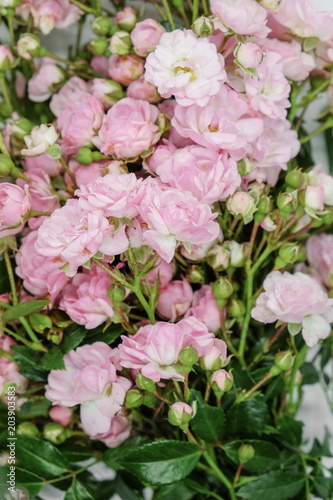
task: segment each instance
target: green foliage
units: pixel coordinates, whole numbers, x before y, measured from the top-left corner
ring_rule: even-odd
[[[263,473],[279,467],[280,461],[280,454],[278,448],[273,444],[267,441],[253,440],[242,441],[238,440],[223,445],[223,449],[226,454],[235,464],[239,464],[238,451],[242,444],[249,444],[255,449],[255,456],[243,465],[245,470],[254,473]]]
[[[47,371],[40,367],[41,359],[40,353],[31,350],[28,346],[16,345],[11,347],[11,351],[14,359],[20,368],[20,373],[31,380],[38,382],[46,382],[47,376]]]
[[[28,301],[11,307],[6,310],[3,316],[4,323],[8,322],[12,320],[17,319],[21,317],[27,316],[32,313],[39,311],[45,307],[49,304],[49,300],[36,300],[32,301]]]
[[[215,443],[222,438],[225,427],[225,414],[223,409],[219,407],[213,407],[204,402],[201,393],[195,390],[191,390],[191,396],[192,402],[196,404],[196,415],[190,422],[191,429],[192,429],[198,438],[202,439],[208,443]]]
[[[63,354],[58,346],[54,346],[44,355],[41,361],[41,367],[47,370],[65,369],[65,367],[63,359]]]
[[[17,487],[21,487],[29,492],[32,499],[38,494],[44,485],[43,479],[37,475],[19,467],[15,467],[15,480]],[[8,492],[7,476],[10,471],[10,466],[0,466],[0,490],[1,498],[5,498],[5,493]]]
[[[274,471],[260,476],[258,479],[243,486],[238,490],[237,494],[240,498],[248,500],[294,500],[299,493],[305,488],[305,478],[303,474],[299,474],[282,471]]]
[[[64,500],[94,500],[90,493],[86,489],[81,482],[80,482],[75,478],[74,478],[72,483],[69,489],[68,489]]]
[[[268,408],[263,394],[259,394],[249,401],[245,401],[231,407],[227,414],[228,435],[235,435],[246,438],[254,436],[261,436],[268,421]]]

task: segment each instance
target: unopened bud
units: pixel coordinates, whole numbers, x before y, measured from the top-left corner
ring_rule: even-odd
[[[267,196],[263,196],[263,197],[259,199],[259,201],[257,205],[258,212],[262,214],[267,214],[271,212],[273,207],[273,203],[271,197]]]
[[[80,164],[82,165],[86,165],[86,166],[91,164],[93,160],[92,152],[89,148],[85,147],[81,147],[74,156],[75,161]]]
[[[14,166],[14,164],[10,157],[8,157],[4,155],[0,155],[0,178],[2,178],[6,177],[10,174],[11,170]]]
[[[132,44],[130,36],[128,32],[124,31],[118,31],[114,33],[114,34],[111,38],[109,46],[109,50],[110,50],[112,54],[120,55],[125,55],[129,54]]]
[[[194,348],[190,346],[185,346],[181,351],[178,358],[181,363],[186,366],[192,366],[196,363],[198,362],[199,357],[197,352]]]
[[[137,15],[135,10],[131,7],[125,7],[122,11],[118,12],[115,19],[117,24],[120,29],[127,31],[133,31],[131,30],[135,27],[137,20]]]
[[[136,378],[136,384],[139,389],[150,392],[154,392],[156,388],[156,385],[154,381],[146,377],[140,372],[139,372]]]
[[[109,34],[111,27],[111,23],[108,17],[102,16],[101,16],[94,18],[94,19],[91,26],[93,33],[99,36],[104,36]]]
[[[218,397],[223,395],[224,393],[229,391],[232,388],[233,384],[233,378],[231,374],[225,370],[221,369],[216,371],[212,374],[210,382],[211,382],[211,386],[214,392]]]
[[[253,166],[250,161],[247,157],[245,157],[237,162],[237,167],[239,175],[244,176],[249,175],[253,170]]]
[[[277,256],[275,259],[274,264],[274,268],[277,269],[283,269],[288,265],[281,257]]]
[[[206,37],[210,35],[214,32],[214,25],[212,21],[212,20],[207,17],[203,16],[202,16],[195,20],[191,27],[193,31],[197,36],[202,37]]]
[[[14,61],[14,57],[12,53],[8,48],[3,45],[0,45],[0,71],[5,71],[11,68],[12,68]]]
[[[226,299],[230,297],[233,293],[233,287],[231,282],[226,277],[222,277],[213,284],[212,289],[213,293],[217,300],[218,299]]]
[[[298,198],[297,191],[292,191],[294,192],[284,192],[279,194],[277,200],[277,205],[281,212],[285,215],[289,214],[297,209],[298,205]]]
[[[14,120],[12,125],[11,132],[11,136],[13,136],[21,140],[27,135],[29,135],[34,127],[34,125],[31,121],[26,118],[21,117],[16,120]]]
[[[239,463],[245,464],[246,463],[253,458],[255,454],[255,450],[253,446],[249,444],[242,444],[239,449],[238,452]]]
[[[72,431],[69,429],[59,424],[54,422],[51,422],[44,426],[43,433],[44,438],[54,444],[60,444],[66,441],[72,435]]]
[[[108,291],[108,296],[112,303],[114,304],[118,304],[122,302],[125,298],[127,294],[126,290],[123,286],[116,284],[110,287]]]
[[[147,392],[143,395],[142,405],[152,408],[155,406],[156,406],[157,400],[156,396],[154,394]]]
[[[235,267],[243,267],[244,264],[246,259],[245,245],[243,243],[241,244],[235,241],[231,241],[227,244],[230,250],[230,266]]]
[[[203,270],[200,266],[197,266],[193,265],[192,267],[191,265],[186,275],[186,277],[189,282],[194,283],[198,283],[203,284],[205,281],[205,274]]]
[[[287,371],[291,370],[294,364],[294,358],[293,354],[289,351],[281,351],[276,354],[274,358],[274,362],[277,367],[282,371]]]
[[[230,249],[225,246],[219,245],[214,245],[209,251],[207,255],[207,262],[214,270],[218,271],[225,270],[229,266],[230,260]]]
[[[290,264],[294,263],[297,261],[299,253],[299,247],[297,244],[293,243],[285,243],[280,247],[279,252],[279,256],[285,263]]]
[[[17,429],[17,433],[18,435],[22,435],[34,437],[39,437],[40,433],[39,430],[35,424],[27,421],[20,424],[19,425]]]
[[[294,169],[287,174],[285,179],[287,184],[294,189],[297,189],[304,185],[305,180],[305,176],[304,175],[301,171],[300,169]]]
[[[303,207],[309,208],[313,210],[323,210],[324,206],[324,198],[325,194],[323,186],[316,185],[318,186],[309,185],[300,191],[299,196],[299,200]]]
[[[253,215],[257,210],[256,204],[254,199],[247,193],[242,191],[238,191],[231,196],[227,199],[226,204],[228,211],[237,218],[241,219],[241,217],[246,225],[253,220]]]
[[[135,408],[141,406],[143,401],[143,396],[141,392],[136,389],[132,389],[127,392],[125,400],[125,407],[130,408]]]
[[[105,39],[98,38],[100,39],[94,39],[90,40],[88,44],[88,48],[93,55],[103,55],[106,50],[107,50],[108,46],[108,41]]]
[[[191,419],[193,414],[193,409],[187,404],[183,402],[176,402],[170,407],[168,415],[168,419],[171,424],[175,426],[179,427],[184,430],[186,430]]]
[[[17,51],[20,57],[26,60],[30,60],[34,57],[38,55],[41,44],[39,37],[29,33],[21,35],[17,43]]]
[[[245,306],[243,302],[237,299],[232,299],[229,304],[228,307],[228,315],[232,317],[233,318],[238,318],[244,316],[246,310]]]
[[[264,55],[262,51],[259,46],[252,42],[244,42],[246,43],[241,43],[236,46],[234,53],[237,62],[240,67],[246,69],[253,69],[257,68],[262,61]]]

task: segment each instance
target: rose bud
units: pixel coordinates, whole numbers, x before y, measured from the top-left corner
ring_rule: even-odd
[[[23,138],[27,148],[20,151],[23,156],[38,156],[46,152],[53,145],[54,145],[58,138],[58,134],[55,129],[53,125],[48,125],[42,124],[42,125],[34,127],[30,135],[27,135]]]
[[[299,194],[299,199],[301,204],[305,207],[314,210],[323,210],[324,206],[324,198],[325,194],[323,186],[306,186]]]
[[[108,17],[101,16],[94,18],[94,19],[91,26],[93,33],[99,36],[105,36],[109,34],[111,27],[111,23]]]
[[[253,220],[253,215],[257,210],[256,204],[254,199],[246,192],[238,191],[228,198],[226,204],[227,208],[231,214],[238,218],[243,218],[245,225]]]
[[[130,31],[135,27],[137,19],[137,15],[135,10],[131,7],[125,7],[122,11],[118,12],[117,13],[115,17],[115,21],[119,27],[119,28],[123,30]]]
[[[34,437],[39,437],[40,433],[37,427],[34,423],[26,421],[18,425],[17,432],[18,435],[22,435]]]
[[[187,430],[189,422],[193,416],[193,409],[187,404],[183,402],[176,402],[170,407],[168,415],[168,419],[171,424],[175,426],[179,427],[183,430]]]
[[[141,392],[139,390],[135,389],[130,389],[126,394],[125,403],[125,407],[128,408],[135,408],[141,406],[143,401],[143,396]]]
[[[124,31],[118,31],[113,34],[113,35],[110,40],[109,49],[110,50],[112,54],[123,55],[127,55],[130,51],[132,44],[130,36],[128,32]]]
[[[19,56],[26,60],[31,60],[33,57],[38,55],[41,44],[40,39],[35,35],[28,33],[21,35],[17,43],[17,51]]]
[[[51,423],[46,424],[43,430],[43,434],[44,438],[54,444],[60,444],[66,441],[72,435],[72,431],[70,429],[66,428],[59,424],[54,422],[49,422]]]
[[[207,17],[203,16],[201,16],[201,17],[195,20],[191,27],[194,33],[198,36],[202,37],[206,37],[210,35],[214,32],[214,25],[212,21],[212,20]]]
[[[252,445],[248,444],[242,444],[239,449],[238,452],[238,454],[239,462],[243,464],[247,463],[247,462],[253,458],[255,454],[255,450]]]
[[[241,68],[248,69],[255,69],[262,62],[263,58],[263,53],[259,46],[252,42],[247,42],[245,43],[241,43],[236,46],[234,53],[237,62]]]
[[[299,246],[293,243],[285,243],[280,247],[279,252],[279,257],[287,264],[292,264],[296,262],[298,258],[299,254]]]
[[[13,55],[9,49],[3,45],[0,45],[0,69],[1,71],[5,71],[11,68],[13,64],[14,60],[14,56]]]
[[[289,192],[284,192],[279,194],[277,200],[277,205],[280,210],[280,214],[284,217],[285,217],[297,209],[298,205],[298,194],[296,189],[295,191]]]
[[[156,385],[154,381],[146,377],[140,372],[139,372],[136,378],[136,384],[139,389],[150,392],[154,392],[156,388]]]
[[[186,366],[193,366],[198,360],[199,359],[197,351],[192,347],[190,346],[185,346],[181,351],[178,358],[180,362]]]
[[[210,350],[208,354],[200,358],[200,365],[203,369],[213,371],[220,369],[227,364],[227,348],[226,344],[223,340],[219,339],[215,339],[213,345]]]
[[[230,297],[233,293],[233,286],[231,282],[226,278],[225,277],[221,277],[212,285],[212,289],[213,293],[217,300],[218,299],[226,299]]]
[[[49,411],[49,415],[52,420],[57,423],[65,427],[69,424],[72,418],[72,411],[70,408],[57,405],[52,407]]]
[[[290,351],[281,351],[275,355],[274,360],[275,366],[277,367],[282,371],[287,371],[291,370],[294,364],[294,357]]]
[[[226,392],[227,392],[232,388],[233,384],[233,378],[231,374],[225,370],[221,369],[222,370],[215,371],[212,375],[211,379],[210,380],[211,386],[213,390],[217,397],[223,396],[222,395]]]
[[[294,189],[297,189],[304,185],[305,180],[305,176],[301,171],[300,169],[295,169],[287,173],[285,180],[288,185]]]

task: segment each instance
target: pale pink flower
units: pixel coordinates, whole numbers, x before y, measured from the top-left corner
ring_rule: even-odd
[[[193,316],[206,325],[209,331],[215,332],[221,327],[222,311],[217,305],[216,300],[213,294],[211,285],[203,285],[200,289],[194,292],[194,294],[191,308],[187,312],[185,317]]]
[[[218,95],[212,98],[204,109],[195,104],[189,107],[176,106],[174,118],[172,120],[172,124],[181,136],[192,139],[195,142],[210,149],[226,149],[233,158],[238,160],[245,156],[249,147],[259,136],[263,130],[263,122],[262,118],[252,117],[249,113],[251,112],[248,100],[240,94],[223,84]]]
[[[317,166],[307,173],[307,183],[312,186],[319,186],[323,188],[324,194],[324,204],[328,206],[333,206],[333,176],[328,174],[322,170],[321,166]]]
[[[168,284],[159,288],[159,298],[156,309],[160,316],[175,322],[178,317],[184,315],[190,306],[193,298],[193,291],[189,282],[184,278],[181,280],[170,281]]]
[[[157,103],[162,99],[158,92],[156,87],[147,81],[143,75],[137,81],[131,82],[127,89],[127,93],[128,97],[139,100],[143,100],[147,101],[152,104]]]
[[[287,272],[272,271],[266,278],[263,285],[264,290],[257,299],[256,305],[252,310],[252,317],[258,321],[265,323],[271,323],[278,321],[295,324],[299,324],[306,344],[312,347],[321,339],[326,338],[330,333],[331,329],[330,324],[333,320],[333,299],[329,299],[327,294],[317,282],[311,277],[305,274],[298,272],[293,275]]]
[[[135,157],[147,150],[159,140],[158,127],[156,123],[159,115],[158,108],[145,101],[128,98],[124,98],[114,105],[107,113],[103,120],[102,126],[99,132],[98,138],[93,141],[104,155],[113,155],[117,158],[130,158]]]
[[[23,218],[29,211],[31,207],[31,198],[27,187],[22,188],[14,184],[6,182],[0,183],[0,239],[10,235],[16,234],[22,230],[23,226]],[[8,228],[15,225],[17,227]]]
[[[125,29],[129,31],[134,28],[137,18],[137,16],[135,10],[131,7],[125,7],[124,9],[117,12],[115,18],[115,22],[122,28],[120,29]]]
[[[109,78],[108,66],[108,62],[109,60],[106,56],[102,55],[98,56],[94,56],[91,60],[90,63],[91,68],[93,69],[102,75],[107,78]]]
[[[277,52],[269,52],[266,56],[261,64],[257,68],[258,76],[245,76],[244,80],[246,93],[250,100],[253,109],[260,112],[269,117],[275,119],[282,119],[286,117],[286,108],[290,107],[290,103],[288,99],[290,92],[290,85],[283,73],[282,57]]]
[[[173,154],[177,151],[177,147],[171,142],[165,139],[162,139],[161,144],[158,145],[150,156],[144,159],[144,167],[151,172],[156,173],[157,168],[161,165],[166,161],[171,160]]]
[[[164,287],[171,281],[176,270],[175,265],[173,262],[168,263],[162,259],[158,259],[155,264],[156,267],[146,275],[150,283],[151,283],[153,286],[158,277],[160,286]]]
[[[258,45],[252,42],[247,42],[245,43],[240,43],[236,49],[235,54],[238,63],[242,68],[249,69],[253,69],[257,67],[262,61],[264,55],[263,55],[262,51]]]
[[[80,404],[80,412],[83,429],[90,436],[108,432],[113,418],[122,408],[126,393],[132,385],[128,379],[117,375],[116,370],[120,368],[118,360],[118,350],[110,348],[106,343],[99,342],[89,345],[85,345],[64,355],[65,370],[52,370],[49,374],[45,397],[57,405],[71,407]]]
[[[43,124],[33,128],[30,134],[24,137],[24,141],[27,147],[26,149],[21,149],[21,154],[28,157],[31,156],[38,156],[45,153],[53,145],[54,145],[58,138],[58,135],[53,125],[47,125]]]
[[[218,22],[216,26],[224,32],[231,30],[238,34],[245,35],[255,35],[260,38],[265,38],[270,31],[266,25],[266,10],[258,4],[256,0],[211,0],[210,3],[212,12],[218,18]]]
[[[59,309],[64,310],[75,323],[85,326],[86,329],[93,329],[105,322],[108,318],[112,319],[114,313],[111,302],[108,296],[108,290],[111,285],[110,276],[98,266],[94,266],[91,271],[84,269],[81,273],[77,273],[70,282],[65,287],[62,293],[62,297],[59,305]]]
[[[67,276],[59,270],[59,263],[45,257],[37,253],[35,246],[38,234],[38,231],[31,231],[28,235],[24,237],[18,251],[15,256],[17,266],[15,272],[23,281],[24,288],[29,292],[36,296],[43,296],[50,293],[50,301],[52,304],[59,293],[68,280]]]
[[[50,98],[55,91],[57,86],[64,80],[64,71],[58,66],[57,66],[55,61],[44,56],[41,61],[35,72],[28,82],[28,95],[30,100],[34,102],[43,102]]]
[[[114,80],[122,85],[127,86],[132,82],[136,80],[142,76],[144,72],[144,63],[143,59],[138,56],[134,54],[130,54],[125,56],[112,55],[108,61],[108,75]]]
[[[49,411],[49,415],[52,420],[57,423],[65,427],[69,424],[72,418],[72,412],[69,408],[60,406],[53,406]]]
[[[119,345],[120,357],[120,364],[125,367],[140,370],[144,376],[158,382],[162,379],[168,379],[172,378],[183,379],[182,369],[178,360],[181,350],[185,347],[189,345],[198,350],[199,357],[206,354],[209,350],[213,343],[214,335],[208,332],[207,328],[193,317],[186,320],[182,320],[178,323],[174,324],[159,322],[154,325],[148,325],[140,328],[136,334],[130,337],[122,336],[122,344]]]
[[[186,246],[188,251],[190,252],[192,244],[208,243],[216,239],[220,231],[219,225],[214,220],[217,214],[212,214],[211,209],[207,204],[201,203],[189,193],[176,190],[171,190],[161,191],[155,188],[143,199],[139,209],[143,221],[147,223],[148,228],[144,233],[144,237],[147,242],[162,258],[168,262],[172,261],[177,245],[181,242]]]
[[[6,385],[15,385],[17,394],[23,393],[26,388],[28,384],[28,380],[24,376],[20,374],[19,367],[16,362],[12,361],[4,356],[0,356],[0,397],[6,396]],[[16,345],[16,342],[10,337],[6,335],[2,335],[0,338],[0,348],[7,353],[11,355],[11,346]]]
[[[23,0],[22,4],[17,9],[17,13],[21,15],[26,21],[31,13],[36,28],[40,29],[42,33],[46,35],[55,27],[61,29],[65,29],[79,19],[83,13],[78,7],[74,5],[68,0]]]
[[[116,448],[126,440],[130,436],[131,432],[132,424],[130,419],[124,416],[120,413],[112,419],[110,427],[108,431],[104,433],[99,433],[93,436],[89,436],[93,439],[97,439],[103,442],[107,447],[112,448]]]
[[[29,177],[32,181],[28,182],[22,179],[17,179],[17,184],[22,187],[27,186],[31,197],[31,210],[39,212],[52,212],[59,207],[59,199],[57,195],[52,192],[53,189],[51,183],[50,177],[46,173],[42,172],[31,171],[29,173]]]
[[[307,258],[312,270],[316,272],[327,287],[332,288],[333,268],[333,235],[327,234],[323,234],[319,235],[315,235],[310,237],[306,245]]]
[[[102,177],[108,174],[123,174],[127,172],[126,166],[121,161],[115,160],[102,160],[97,162],[93,162],[88,165],[80,165],[73,160],[70,160],[69,165],[73,173],[74,173],[76,182],[79,187],[85,186],[96,180],[97,178]]]
[[[38,174],[43,172],[51,177],[57,176],[61,172],[62,168],[60,161],[49,158],[46,153],[40,155],[35,157],[30,157],[26,156],[24,159],[25,168],[28,173],[28,177],[33,172]]]
[[[162,181],[171,187],[190,192],[200,201],[210,204],[220,200],[225,200],[229,195],[233,194],[242,181],[238,171],[236,162],[227,155],[227,153],[221,154],[213,150],[197,146],[189,146],[186,148],[176,150],[173,155],[161,162],[155,171]]]
[[[69,79],[61,88],[57,93],[53,94],[50,103],[50,108],[53,114],[58,117],[62,111],[66,110],[69,104],[83,103],[85,99],[89,92],[88,88],[88,84],[82,79],[76,76]]]
[[[155,51],[147,57],[145,68],[146,70],[145,77],[147,81],[156,85],[160,94],[164,97],[174,96],[179,104],[183,106],[188,106],[195,103],[199,106],[206,106],[210,98],[218,93],[221,86],[226,80],[226,74],[224,70],[224,60],[222,55],[218,53],[216,47],[205,38],[199,38],[190,30],[176,30],[171,32],[163,34]]]
[[[131,33],[131,40],[134,47],[135,51],[139,56],[146,57],[150,52],[154,51],[159,42],[162,35],[166,31],[163,27],[153,19],[149,18],[137,23]]]
[[[221,369],[214,372],[211,378],[211,384],[214,390],[216,390],[222,393],[223,393],[228,390],[232,387],[233,378],[231,374],[225,370]]]
[[[83,103],[78,102],[73,104],[68,103],[66,109],[61,112],[57,120],[57,126],[61,134],[64,145],[68,154],[74,153],[81,147],[89,143],[101,127],[104,113],[102,103],[92,95],[87,95],[85,98]]]

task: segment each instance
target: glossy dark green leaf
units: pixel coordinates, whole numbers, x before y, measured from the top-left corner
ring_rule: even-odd
[[[200,457],[200,451],[198,447],[191,443],[171,440],[166,440],[143,445],[129,453],[120,463],[128,470],[139,477],[143,481],[155,485],[160,485],[169,484],[180,480],[189,475],[196,465]]]
[[[29,315],[29,321],[33,329],[39,333],[43,333],[45,329],[53,327],[52,326],[52,321],[50,317],[45,314],[36,312]]]
[[[41,361],[41,367],[49,371],[51,370],[55,370],[59,369],[60,370],[65,369],[65,365],[63,359],[63,354],[58,346],[54,346],[44,355]]]
[[[191,428],[198,437],[209,443],[215,443],[221,439],[225,428],[225,414],[222,408],[218,407],[213,407],[204,402],[201,393],[195,390],[191,390],[191,400],[196,406],[196,415],[190,422]]]
[[[122,325],[118,324],[112,324],[103,332],[103,328],[99,327],[95,329],[90,331],[85,340],[85,343],[91,344],[97,341],[102,341],[108,344],[111,344],[121,336],[124,332]]]
[[[16,466],[15,467],[15,481],[17,488],[21,488],[28,491],[32,499],[38,494],[44,485],[44,481],[42,478],[35,474]],[[5,498],[4,494],[7,492],[8,494],[8,486],[7,482],[8,478],[7,473],[8,475],[10,471],[9,466],[0,466],[0,492],[1,498]]]
[[[292,500],[302,491],[305,485],[305,477],[301,474],[295,474],[283,471],[274,471],[261,476],[258,480],[249,483],[243,486],[238,490],[237,495],[242,498],[248,500]]]
[[[88,491],[83,485],[83,484],[74,478],[72,483],[70,487],[66,493],[65,498],[64,500],[94,500],[90,493]]]
[[[24,317],[32,313],[39,311],[45,307],[49,304],[49,300],[37,300],[33,301],[29,301],[13,306],[6,310],[3,316],[3,320],[5,323],[14,319],[17,319],[21,317]]]
[[[332,175],[333,175],[333,130],[332,128],[325,131],[325,137],[327,150],[329,163],[329,170]]]
[[[235,464],[239,464],[238,451],[242,444],[249,444],[254,447],[255,453],[254,457],[244,464],[244,469],[250,472],[257,473],[262,473],[273,469],[279,466],[279,460],[280,456],[278,448],[273,444],[267,441],[253,440],[237,440],[224,445],[223,449],[227,455]]]
[[[304,363],[300,370],[302,375],[302,385],[310,385],[315,384],[319,382],[319,374],[317,370],[312,363]]]
[[[158,489],[157,493],[154,496],[154,500],[190,500],[194,495],[196,493],[187,486],[185,481],[180,481],[167,485],[165,485]]]
[[[142,496],[138,494],[138,492],[131,488],[123,478],[118,473],[115,482],[115,488],[117,493],[122,500],[142,500]]]
[[[146,443],[149,440],[145,437],[137,436],[128,439],[122,444],[115,448],[109,448],[104,454],[103,458],[106,465],[114,470],[118,470],[123,468],[119,463],[124,457],[134,450]]]
[[[62,445],[58,446],[58,449],[69,462],[74,463],[83,461],[93,456],[92,452],[89,448],[74,444],[70,443],[65,443]]]
[[[50,443],[33,437],[23,435],[18,438],[16,445],[16,456],[25,467],[35,473],[37,473],[49,479],[50,478],[58,477],[71,470],[68,462],[58,449]]]
[[[282,441],[287,443],[291,445],[298,446],[301,444],[302,440],[303,427],[303,423],[296,420],[292,417],[288,415],[283,415],[279,420],[278,426],[278,430],[280,434]]]
[[[268,408],[263,394],[259,394],[259,395],[250,400],[238,404],[231,407],[227,414],[228,430],[229,435],[237,435],[241,437],[248,437],[260,435],[264,432],[265,425],[268,423]]]
[[[85,337],[88,331],[82,326],[75,324],[71,324],[65,329],[63,339],[59,346],[64,354],[74,349],[79,346],[82,341]]]
[[[40,416],[48,416],[48,413],[51,406],[51,402],[42,396],[38,396],[30,399],[24,403],[17,412],[17,418],[20,420],[30,420],[33,418]]]
[[[19,345],[11,346],[11,351],[15,361],[19,365],[20,369],[20,373],[31,380],[41,382],[46,382],[48,373],[40,367],[40,362],[41,358],[40,354],[26,346]]]

